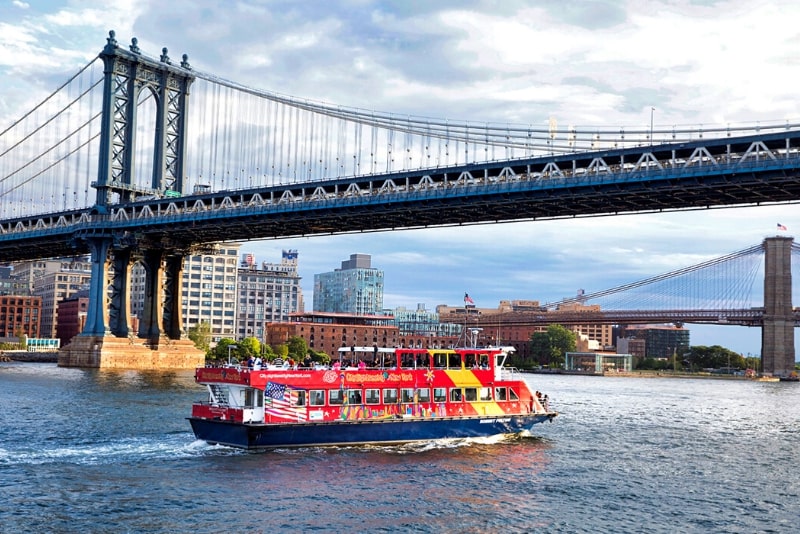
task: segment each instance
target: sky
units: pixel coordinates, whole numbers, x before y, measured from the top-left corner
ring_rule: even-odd
[[[192,67],[255,88],[343,106],[454,120],[504,122],[546,127],[551,120],[580,127],[647,128],[652,118],[656,128],[692,125],[699,127],[800,121],[800,105],[795,85],[800,69],[800,3],[789,1],[694,0],[649,1],[396,0],[241,1],[213,0],[99,0],[0,0],[0,128],[5,128],[101,52],[110,29],[123,47],[135,36],[142,51],[156,58],[165,46],[173,59],[187,53]],[[372,266],[385,272],[384,306],[434,309],[437,304],[461,305],[466,291],[479,307],[496,307],[500,300],[522,299],[549,302],[575,295],[579,288],[591,293],[699,263],[759,244],[783,223],[789,235],[800,226],[795,205],[772,206],[485,225],[245,243],[241,251],[255,253],[257,261],[280,262],[281,249],[297,249],[307,310],[311,309],[314,274],[334,270],[353,253],[371,254]],[[693,345],[721,345],[744,354],[760,354],[760,328],[689,326]]]

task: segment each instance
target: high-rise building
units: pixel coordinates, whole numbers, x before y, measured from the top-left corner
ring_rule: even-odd
[[[236,312],[236,339],[242,339],[246,337],[254,337],[262,341],[266,340],[266,327],[268,323],[287,322],[291,313],[303,312],[303,296],[300,284],[301,278],[297,273],[298,255],[297,250],[283,250],[280,263],[263,262],[259,267],[252,253],[243,254],[238,271],[238,293]]]
[[[444,323],[440,322],[438,313],[434,311],[428,311],[423,303],[418,303],[416,310],[409,310],[404,307],[397,307],[392,311],[386,312],[386,315],[393,315],[395,323],[399,330],[400,336],[415,337],[454,337],[458,338],[462,331],[462,325],[451,323]]]
[[[350,259],[342,261],[341,268],[327,273],[315,274],[313,304],[314,311],[337,313],[348,313],[358,315],[378,315],[382,313],[383,307],[384,275],[383,271],[371,267],[371,256],[366,254],[351,254]]]

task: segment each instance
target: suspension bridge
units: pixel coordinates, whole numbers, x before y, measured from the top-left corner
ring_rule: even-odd
[[[787,123],[715,128],[609,129],[476,123],[405,116],[325,104],[249,87],[192,68],[187,55],[173,61],[165,47],[157,58],[142,53],[135,38],[124,47],[112,31],[98,56],[0,134],[0,260],[7,262],[90,253],[93,267],[89,309],[84,330],[59,356],[62,365],[111,366],[114,353],[139,351],[134,357],[154,364],[165,358],[196,360],[181,330],[181,271],[183,257],[218,242],[473,224],[794,202],[800,199],[800,125]],[[131,332],[129,313],[130,272],[138,261],[146,270],[145,309],[137,332]],[[767,307],[761,323],[781,330],[781,336],[765,334],[764,359],[772,350],[778,363],[795,355],[786,343],[768,344],[766,338],[793,336],[793,327],[774,321]],[[765,279],[790,276],[790,269],[768,271]],[[782,245],[770,258],[791,257]]]

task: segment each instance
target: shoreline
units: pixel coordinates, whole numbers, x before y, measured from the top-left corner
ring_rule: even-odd
[[[526,373],[537,374],[568,375],[581,376],[604,377],[643,378],[674,378],[697,379],[726,380],[756,381],[771,382],[780,381],[779,377],[747,377],[739,375],[719,375],[708,373],[693,373],[661,371],[643,371],[599,373],[556,370],[527,370]]]

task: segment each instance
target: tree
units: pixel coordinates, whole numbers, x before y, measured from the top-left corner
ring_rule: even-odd
[[[740,354],[718,345],[712,346],[695,346],[691,347],[688,357],[693,369],[697,369],[710,368],[717,369],[725,367],[744,369],[747,365],[745,358]]]
[[[219,340],[212,352],[215,358],[226,362],[229,355],[233,358],[240,359],[239,348],[234,339],[228,338],[224,338]],[[229,352],[228,346],[232,347]]]
[[[530,335],[529,351],[533,359],[541,366],[548,366],[550,362],[551,350],[549,337],[546,332],[535,332]]]
[[[302,337],[296,336],[292,336],[288,341],[288,351],[287,356],[298,362],[302,362],[305,358],[309,351],[307,343]]]
[[[253,337],[247,337],[237,342],[238,349],[238,353],[243,357],[255,357],[261,355],[261,343],[257,338]]]
[[[565,353],[575,351],[577,346],[576,336],[573,332],[561,325],[554,324],[549,326],[545,332],[536,332],[531,335],[530,342],[530,352],[534,358],[538,361],[539,365],[553,367],[562,367],[565,360]]]
[[[561,325],[554,324],[547,327],[547,334],[550,340],[551,352],[551,365],[559,367],[562,367],[565,361],[565,356],[566,352],[574,352],[577,347],[577,339],[575,333]]]
[[[209,323],[205,321],[203,321],[191,327],[188,331],[188,337],[193,342],[195,347],[203,351],[208,355],[210,351],[211,333],[211,327]]]

